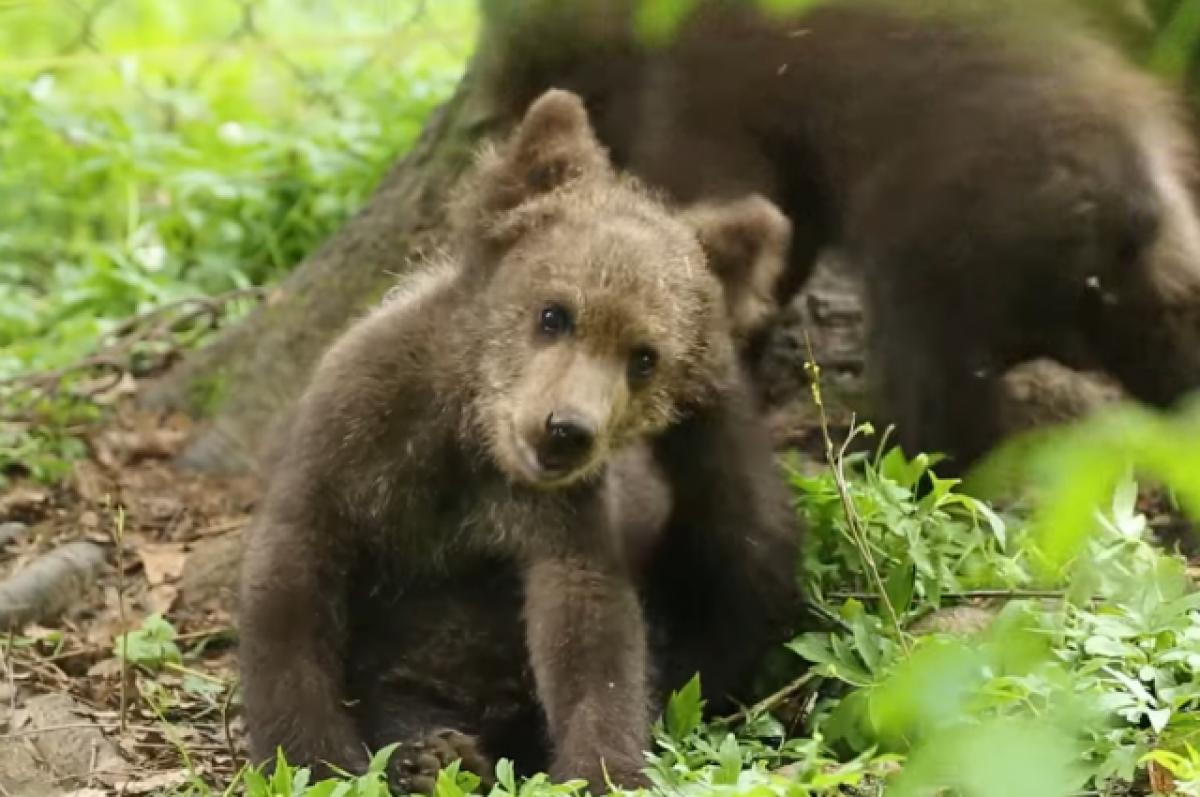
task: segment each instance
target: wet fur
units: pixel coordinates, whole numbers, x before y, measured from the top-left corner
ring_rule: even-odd
[[[794,606],[798,525],[766,434],[737,365],[720,285],[708,268],[694,230],[656,199],[611,169],[577,97],[552,91],[537,101],[509,141],[485,151],[455,205],[460,254],[415,275],[330,347],[299,403],[248,540],[241,580],[240,654],[251,755],[259,763],[281,746],[292,764],[332,764],[361,773],[371,750],[399,740],[390,775],[396,788],[429,791],[440,766],[457,756],[485,777],[496,757],[514,757],[521,772],[548,769],[553,778],[581,777],[603,790],[605,770],[617,785],[640,785],[651,719],[666,693],[698,670],[714,704],[748,677],[762,652],[786,637]],[[603,409],[596,456],[562,484],[531,483],[506,428],[567,399]],[[654,517],[634,511],[608,467],[639,447],[667,489]],[[557,291],[583,308],[576,335],[549,346],[534,335],[539,300]],[[634,391],[611,373],[610,362],[630,345],[633,334],[662,353],[655,380]],[[642,556],[627,551],[620,524],[648,520]],[[604,400],[559,383],[562,374],[580,370]]]
[[[795,225],[789,261],[776,295],[783,306],[804,286],[821,251],[840,247],[863,270],[870,328],[868,362],[876,384],[879,417],[897,422],[899,442],[911,450],[940,450],[953,456],[944,469],[962,471],[1000,437],[998,379],[1017,363],[1046,356],[1078,370],[1105,370],[1140,400],[1163,408],[1200,384],[1200,230],[1188,186],[1195,180],[1194,153],[1176,97],[1068,16],[1031,22],[1019,12],[1032,4],[994,2],[952,13],[953,3],[853,0],[827,3],[791,18],[767,19],[744,3],[706,0],[663,49],[643,48],[628,31],[628,1],[576,0],[534,19],[493,11],[503,33],[486,72],[501,115],[525,93],[553,83],[583,94],[613,161],[686,204],[760,193],[779,205]]]

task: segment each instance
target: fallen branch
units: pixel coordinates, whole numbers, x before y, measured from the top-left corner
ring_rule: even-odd
[[[760,713],[771,710],[798,692],[817,677],[815,671],[809,671],[791,682],[779,690],[749,707],[723,718],[722,721],[730,724],[742,721]]]
[[[29,423],[35,420],[34,404],[41,399],[60,396],[68,379],[80,376],[105,379],[77,386],[72,397],[85,401],[93,400],[115,387],[127,376],[144,376],[162,371],[178,357],[187,344],[177,339],[183,330],[201,328],[208,332],[219,327],[227,305],[236,300],[248,298],[261,299],[266,295],[265,289],[256,287],[231,291],[214,297],[191,297],[166,304],[122,322],[113,332],[106,336],[98,351],[69,366],[0,379],[0,398],[19,401],[23,406],[16,411],[0,414],[0,422]],[[157,348],[151,356],[147,348]]]

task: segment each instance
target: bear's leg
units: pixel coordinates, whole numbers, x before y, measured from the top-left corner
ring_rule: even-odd
[[[656,443],[655,453],[671,486],[673,506],[663,542],[655,553],[646,582],[650,612],[666,641],[659,690],[677,689],[699,671],[702,688],[711,708],[719,708],[730,691],[741,689],[771,645],[784,643],[801,607],[795,578],[801,534],[799,518],[793,509],[784,474],[773,454],[768,433],[744,383],[720,406],[697,413]]]
[[[1002,437],[999,398],[999,380],[1007,366],[1001,348],[989,342],[990,326],[986,318],[969,319],[972,309],[966,302],[954,302],[955,292],[947,289],[945,302],[938,296],[910,296],[893,282],[889,291],[883,284],[868,290],[868,368],[872,371],[873,391],[878,398],[880,418],[895,425],[895,440],[910,458],[920,453],[942,453],[949,458],[934,467],[940,477],[958,477],[983,457]]]

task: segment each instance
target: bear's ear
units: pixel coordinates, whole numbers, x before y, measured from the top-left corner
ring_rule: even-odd
[[[467,222],[489,226],[499,223],[503,215],[531,199],[551,192],[581,178],[608,178],[612,172],[608,154],[596,137],[582,99],[572,92],[551,88],[538,97],[529,107],[519,125],[501,145],[484,149],[460,201],[460,212],[465,212]]]
[[[735,338],[742,340],[761,330],[778,309],[775,290],[785,268],[792,237],[792,224],[774,203],[756,193],[733,201],[697,203],[683,211],[682,218],[695,232],[711,269],[723,286],[730,323]]]

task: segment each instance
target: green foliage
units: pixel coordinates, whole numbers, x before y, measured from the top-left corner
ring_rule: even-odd
[[[430,110],[450,93],[459,75],[466,48],[449,49],[440,41],[422,41],[418,20],[403,46],[408,55],[392,59],[384,79],[362,80],[355,71],[364,58],[361,45],[316,62],[322,70],[302,78],[250,56],[225,58],[190,86],[199,65],[183,57],[173,70],[131,55],[111,69],[0,78],[0,147],[7,165],[0,173],[0,361],[0,374],[67,364],[85,353],[118,319],[188,295],[213,294],[277,279],[332,233],[363,202],[386,167],[413,141]],[[124,0],[104,16],[108,41],[143,48],[223,25],[218,3],[186,4],[191,12],[172,12],[168,21],[157,4]],[[458,25],[454,36],[470,35],[466,3],[436,4]],[[301,5],[283,19],[292,26],[314,25]],[[271,45],[288,49],[287,38]]]
[[[144,618],[139,629],[121,634],[114,642],[113,654],[133,664],[155,669],[169,663],[179,664],[182,660],[181,653],[175,642],[177,632],[173,625],[160,614],[155,613]]]
[[[937,608],[942,591],[958,592],[965,589],[1012,588],[1028,585],[1028,575],[1004,554],[1011,532],[1003,519],[983,502],[954,491],[959,481],[939,478],[928,469],[936,460],[921,454],[909,461],[898,447],[880,458],[849,485],[858,524],[864,528],[871,543],[870,561],[865,561],[855,542],[836,482],[828,473],[806,478],[793,468],[791,479],[802,515],[810,526],[825,530],[811,541],[804,568],[818,597],[832,590],[871,591],[870,569],[875,569],[883,579],[895,610],[902,616],[912,610],[915,601],[927,601]],[[918,500],[916,490],[925,477],[932,481],[932,489]],[[847,457],[847,466],[864,465],[865,455]]]
[[[3,8],[0,37],[0,152],[5,153],[0,175],[0,479],[15,469],[45,482],[59,478],[83,448],[69,431],[94,418],[94,408],[64,392],[30,406],[25,396],[3,387],[3,380],[21,373],[70,366],[91,353],[123,320],[167,303],[275,282],[324,241],[363,203],[389,165],[411,145],[432,108],[450,95],[469,54],[475,20],[472,0],[399,0],[384,7],[347,2],[299,3],[257,0],[247,25],[240,2],[162,3],[152,0],[113,0],[88,22],[66,3],[25,3]],[[215,385],[200,398],[210,407],[222,387]]]

